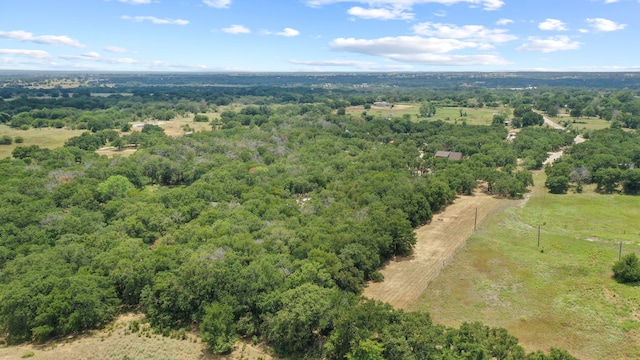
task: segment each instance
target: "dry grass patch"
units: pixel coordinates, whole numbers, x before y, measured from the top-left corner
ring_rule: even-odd
[[[100,155],[105,155],[108,157],[121,156],[125,157],[129,156],[137,151],[137,148],[125,148],[121,150],[116,149],[118,148],[112,147],[107,147],[96,150],[96,153]]]
[[[256,360],[261,358],[266,360],[273,359],[259,346],[254,346],[248,343],[239,342],[232,354],[225,356],[218,356],[211,354],[196,334],[191,332],[177,333],[170,337],[165,337],[153,333],[149,325],[144,322],[144,316],[137,314],[129,314],[121,316],[111,324],[102,330],[80,336],[63,338],[40,345],[23,345],[0,348],[0,360],[30,357],[47,360],[67,359],[71,360],[110,359],[146,359],[153,360],[160,359],[183,360],[208,359],[231,360]]]
[[[478,212],[478,224],[482,223],[485,218],[498,207],[512,202],[508,200],[495,198],[480,191],[476,191],[473,196],[467,196],[459,197],[441,213],[435,214],[431,223],[416,229],[417,241],[412,254],[406,257],[398,258],[389,262],[381,271],[385,279],[383,282],[368,284],[364,291],[364,296],[389,303],[398,308],[406,309],[418,300],[432,280],[437,277],[441,270],[448,265],[456,251],[465,245],[467,239],[473,232],[476,208]]]

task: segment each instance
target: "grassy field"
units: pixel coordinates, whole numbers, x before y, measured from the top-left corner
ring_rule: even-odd
[[[623,253],[639,250],[640,229],[636,226],[640,214],[640,197],[595,194],[591,188],[582,194],[551,195],[538,186],[534,190],[529,201],[495,215],[469,239],[467,247],[460,250],[451,264],[430,284],[428,289],[410,310],[430,312],[436,322],[454,326],[466,321],[482,321],[493,326],[506,327],[529,350],[547,350],[551,347],[565,348],[580,359],[636,359],[640,357],[640,292],[637,286],[617,284],[612,278],[611,266],[618,258],[619,243],[623,242]],[[536,184],[544,184],[544,173],[537,173]],[[538,225],[541,225],[540,247],[537,246]]]
[[[71,137],[80,135],[84,130],[75,130],[48,128],[41,128],[25,130],[14,129],[5,125],[0,125],[0,136],[7,135],[15,139],[16,136],[22,137],[25,143],[19,144],[14,143],[10,145],[0,145],[0,159],[10,156],[14,148],[18,146],[24,146],[37,145],[44,148],[54,148],[63,146],[65,141]]]
[[[595,117],[584,117],[574,118],[564,115],[565,116],[554,117],[550,117],[549,119],[559,124],[560,124],[564,121],[569,121],[570,126],[574,129],[579,131],[588,130],[598,130],[602,129],[609,128],[612,122],[606,120]]]
[[[355,106],[347,109],[347,113],[351,114],[355,116],[360,116],[364,110],[370,115],[385,117],[391,115],[395,118],[400,118],[405,114],[410,114],[413,121],[427,120],[430,121],[436,120],[440,120],[453,123],[460,123],[464,120],[470,125],[490,125],[492,120],[493,114],[499,111],[499,109],[485,108],[444,107],[438,107],[436,116],[426,118],[418,118],[420,104],[396,104],[393,108],[389,107],[380,107],[372,106],[370,110],[365,110],[363,106]],[[461,116],[461,110],[463,115]]]

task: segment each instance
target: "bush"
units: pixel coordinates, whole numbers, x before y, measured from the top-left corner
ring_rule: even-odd
[[[194,122],[208,122],[209,120],[208,116],[200,114],[198,114],[194,116]]]
[[[637,282],[640,281],[640,262],[638,258],[635,253],[631,253],[622,257],[622,259],[616,262],[613,267],[614,277],[615,280],[621,283]]]
[[[14,138],[14,141],[16,144],[20,144],[24,143],[24,138],[20,136],[18,136]]]
[[[10,145],[13,143],[13,139],[10,136],[6,135],[2,135],[4,136],[0,137],[0,145]]]
[[[569,178],[565,176],[550,176],[546,181],[545,185],[551,193],[556,194],[564,194],[568,190],[569,184]]]

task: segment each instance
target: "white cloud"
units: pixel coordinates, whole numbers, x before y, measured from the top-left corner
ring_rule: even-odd
[[[229,8],[232,2],[232,0],[203,0],[203,3],[208,6],[216,8]]]
[[[513,20],[505,18],[500,18],[496,23],[496,25],[500,26],[504,26],[514,22]]]
[[[44,59],[52,57],[48,52],[40,50],[13,49],[0,49],[0,54],[12,55],[31,58],[38,59]]]
[[[389,57],[399,55],[431,53],[447,53],[456,50],[471,48],[478,48],[480,44],[473,42],[462,41],[455,39],[449,39],[427,38],[416,36],[400,36],[398,37],[387,37],[369,40],[368,39],[340,38],[334,40],[330,43],[330,47],[335,50],[345,51],[365,54]]]
[[[4,38],[19,41],[24,41],[37,43],[42,44],[60,46],[69,46],[79,48],[86,47],[78,41],[69,37],[65,35],[60,36],[54,35],[48,35],[34,36],[32,33],[20,30],[16,31],[0,31],[0,38]]]
[[[562,21],[557,19],[547,18],[546,20],[538,25],[539,29],[546,31],[566,31],[567,29],[566,24]]]
[[[284,29],[283,30],[283,31],[275,33],[275,35],[277,35],[287,37],[294,37],[299,35],[301,33],[297,30],[292,28],[288,28],[288,27]]]
[[[131,4],[135,5],[146,4],[150,4],[151,2],[151,0],[118,0],[119,2]]]
[[[497,55],[474,54],[470,55],[451,55],[446,53],[458,50],[467,49],[482,49],[486,48],[484,44],[470,41],[463,41],[456,39],[426,38],[418,36],[401,36],[399,37],[388,37],[372,39],[339,38],[330,42],[330,47],[335,50],[384,57],[391,60],[416,64],[441,65],[451,65],[455,66],[468,65],[501,65],[509,63]]]
[[[501,43],[516,40],[516,36],[508,34],[508,30],[502,29],[489,29],[481,25],[465,25],[460,27],[455,25],[447,24],[425,22],[413,26],[413,29],[416,34],[428,36],[433,36],[442,38],[465,39],[484,42],[487,43]]]
[[[406,12],[401,9],[395,8],[391,9],[383,8],[371,8],[367,9],[360,7],[353,7],[348,10],[348,14],[358,17],[366,19],[393,20],[412,20],[416,14]]]
[[[84,54],[81,56],[88,58],[96,59],[101,58],[101,55],[99,53],[95,52],[89,52]]]
[[[426,54],[410,54],[406,55],[394,56],[392,59],[399,61],[407,62],[417,64],[437,65],[456,66],[465,66],[480,65],[484,66],[495,65],[507,65],[509,62],[496,55],[448,55]]]
[[[447,16],[447,12],[443,10],[439,10],[435,12],[434,11],[433,15],[439,17],[445,17]]]
[[[223,32],[231,34],[246,34],[251,33],[250,29],[242,25],[231,25],[230,27],[224,28],[222,30]]]
[[[190,23],[188,20],[179,19],[175,19],[159,18],[152,16],[135,16],[133,17],[125,15],[120,18],[136,22],[141,22],[148,21],[154,24],[165,25],[186,25]]]
[[[129,51],[125,48],[120,47],[116,46],[107,46],[103,49],[106,51],[113,53],[125,53]]]
[[[604,3],[606,4],[615,3],[619,1],[620,0],[605,0]]]
[[[373,7],[389,7],[403,9],[410,9],[415,5],[429,3],[437,3],[445,5],[452,5],[460,3],[468,3],[472,5],[481,5],[484,10],[498,10],[506,3],[502,0],[306,0],[307,5],[314,7],[318,7],[329,4],[340,3],[359,3],[366,4]]]
[[[382,70],[386,71],[403,70],[409,70],[413,68],[411,65],[381,65],[374,62],[351,60],[341,60],[289,60],[288,62],[293,64],[320,67],[351,67],[363,70]]]
[[[589,18],[585,20],[594,30],[602,32],[610,32],[624,29],[628,25],[624,24],[619,24],[611,20],[602,18]]]
[[[570,50],[574,50],[579,49],[582,44],[579,42],[570,41],[572,40],[567,36],[557,36],[544,39],[533,37],[528,38],[528,41],[519,47],[518,46],[517,50],[522,51],[529,51],[547,53],[558,51]]]

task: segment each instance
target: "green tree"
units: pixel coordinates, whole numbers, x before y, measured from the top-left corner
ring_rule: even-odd
[[[622,177],[622,183],[623,191],[627,194],[632,194],[634,195],[640,193],[640,169],[636,168],[634,169],[628,169],[623,172]]]
[[[281,308],[271,319],[267,333],[267,338],[281,354],[292,354],[307,351],[313,351],[320,343],[321,336],[329,329],[332,321],[331,313],[334,307],[332,300],[336,295],[334,290],[325,289],[311,284],[304,284],[299,287],[283,293],[281,299]]]
[[[111,142],[111,146],[116,147],[119,151],[123,149],[123,148],[126,144],[125,140],[121,137],[118,137]]]
[[[115,175],[110,177],[106,180],[98,185],[97,190],[101,197],[103,201],[108,201],[113,199],[120,198],[124,197],[130,189],[134,187],[129,180],[125,176],[119,175]]]
[[[200,329],[203,341],[207,343],[215,354],[225,354],[230,353],[233,349],[233,345],[237,339],[235,332],[235,321],[232,307],[228,305],[215,302],[205,308],[205,314],[200,324]]]
[[[385,357],[383,355],[385,350],[384,345],[377,341],[370,339],[365,339],[352,346],[351,350],[346,356],[346,360],[385,360]]]
[[[618,187],[623,175],[622,170],[615,168],[608,167],[606,168],[601,168],[595,172],[594,179],[597,185],[597,189],[604,192],[609,193],[616,191],[617,187]]]
[[[555,176],[549,176],[546,181],[545,185],[551,193],[556,194],[562,194],[566,193],[569,187],[569,178],[565,176],[553,175]]]

